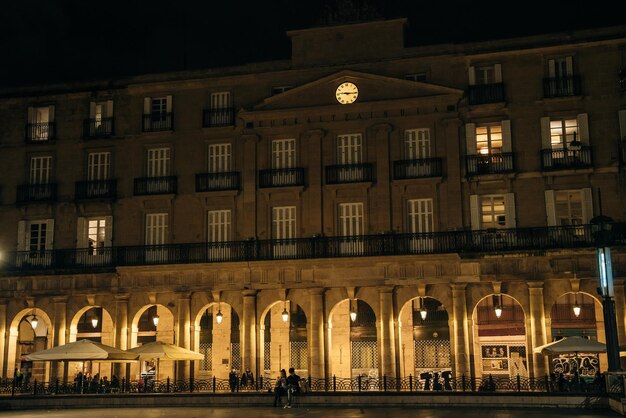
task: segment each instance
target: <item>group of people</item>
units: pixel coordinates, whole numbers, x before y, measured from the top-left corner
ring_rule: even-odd
[[[117,376],[113,375],[112,379],[109,381],[107,375],[100,379],[100,374],[96,373],[93,378],[89,372],[83,374],[80,370],[74,379],[74,391],[77,393],[110,393],[111,391],[120,389],[120,382]]]
[[[251,389],[255,389],[255,384],[254,375],[248,367],[239,379],[238,375],[237,370],[233,368],[229,375],[229,386],[232,393],[238,390]]]
[[[291,408],[293,399],[301,392],[301,385],[304,385],[304,381],[295,372],[293,367],[289,369],[289,376],[286,375],[285,369],[281,369],[279,377],[278,375],[274,389],[274,400],[273,407],[280,406],[282,398],[282,396],[287,395],[287,402],[284,406],[284,408]]]

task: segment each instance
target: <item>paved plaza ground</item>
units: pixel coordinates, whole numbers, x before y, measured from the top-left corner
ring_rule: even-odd
[[[510,410],[491,408],[416,408],[412,407],[368,408],[304,407],[288,409],[265,407],[215,407],[211,408],[142,408],[47,410],[25,411],[6,411],[0,412],[0,418],[142,418],[230,418],[253,417],[275,417],[364,418],[466,418],[534,418],[549,417],[553,418],[578,417],[585,418],[608,417],[615,417],[620,416],[610,411],[571,409],[520,409]]]

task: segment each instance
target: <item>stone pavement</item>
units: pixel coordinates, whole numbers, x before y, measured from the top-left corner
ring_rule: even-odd
[[[90,409],[19,411],[0,411],[0,418],[40,418],[44,416],[48,418],[181,418],[204,418],[281,417],[289,418],[293,417],[332,418],[456,418],[461,417],[466,418],[536,418],[546,417],[555,418],[578,417],[584,418],[611,417],[620,416],[610,411],[587,410],[529,409],[515,409],[511,410],[491,408],[418,408],[412,407],[372,408],[354,408],[320,407],[315,406],[288,409],[265,407],[251,407],[163,408],[140,408]]]

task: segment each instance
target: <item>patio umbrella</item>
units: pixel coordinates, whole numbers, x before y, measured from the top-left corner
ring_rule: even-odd
[[[606,345],[596,341],[576,336],[567,337],[560,340],[537,347],[532,351],[535,353],[541,353],[545,355],[556,354],[567,354],[590,353],[599,353],[606,352]]]
[[[157,360],[157,370],[155,376],[158,380],[159,361],[162,359],[167,360],[181,361],[192,360],[200,360],[204,359],[204,355],[175,345],[159,341],[155,341],[127,350],[128,353],[132,353],[138,355],[138,360]]]
[[[84,339],[78,341],[29,354],[23,357],[30,361],[77,361],[81,362],[90,361],[119,362],[131,362],[138,359],[138,355],[109,346],[89,340]]]

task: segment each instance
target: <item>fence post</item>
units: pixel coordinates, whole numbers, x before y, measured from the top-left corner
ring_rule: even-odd
[[[169,393],[170,391],[170,386],[171,382],[170,381],[170,377],[168,376],[166,380],[166,392]]]
[[[58,395],[59,385],[59,381],[58,377],[55,381],[55,395]]]
[[[33,383],[33,396],[36,396],[37,394],[37,380],[35,379]]]
[[[14,375],[12,382],[11,396],[13,397],[15,394],[16,382],[17,378],[15,374]]]
[[[216,390],[216,378],[214,375],[212,380],[213,384],[213,391],[215,394]]]
[[[547,373],[544,377],[546,392],[550,392],[550,384],[549,379]]]
[[[333,375],[333,392],[336,392],[336,375]]]
[[[309,374],[308,379],[309,390],[312,391],[312,378]]]
[[[465,374],[462,374],[462,391],[465,392],[466,390],[466,378]]]
[[[412,392],[413,388],[413,379],[412,375],[409,375],[409,391]]]
[[[387,390],[387,379],[386,375],[383,375],[383,389],[385,393]]]
[[[190,393],[193,393],[194,389],[194,386],[195,380],[193,375],[191,375],[190,378]]]
[[[358,391],[361,392],[361,382],[362,378],[360,374],[359,374],[357,378],[358,384]]]
[[[521,381],[519,373],[518,373],[516,378],[517,386],[517,391],[520,392],[521,390]]]
[[[264,390],[263,381],[263,376],[259,376],[258,383],[259,387],[258,386],[257,390],[260,389],[262,391]]]

